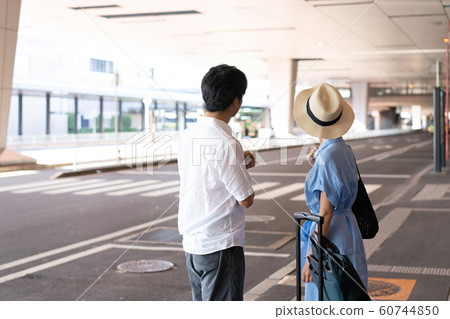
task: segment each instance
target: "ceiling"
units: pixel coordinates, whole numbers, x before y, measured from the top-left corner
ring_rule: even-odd
[[[223,63],[235,65],[242,69],[252,78],[268,78],[268,61],[273,58],[299,59],[298,85],[312,85],[319,81],[328,81],[336,85],[346,86],[353,81],[368,81],[374,85],[387,86],[409,85],[422,86],[435,84],[435,60],[445,64],[446,52],[447,23],[450,13],[450,0],[210,0],[38,0],[23,0],[19,30],[24,33],[58,40],[61,44],[88,45],[99,52],[115,52],[135,61],[137,66],[142,61],[154,63],[167,63],[195,76],[200,76],[212,65]]]

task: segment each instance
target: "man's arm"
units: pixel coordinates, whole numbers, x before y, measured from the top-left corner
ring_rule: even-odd
[[[239,205],[240,205],[245,208],[247,208],[251,207],[253,203],[254,193],[251,194],[251,195],[244,200],[242,201],[238,201]]]

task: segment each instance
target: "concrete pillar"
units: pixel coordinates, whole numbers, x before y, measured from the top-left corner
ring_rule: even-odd
[[[176,113],[177,117],[176,122],[176,127],[177,131],[184,131],[186,128],[186,114],[185,107],[186,103],[182,104],[179,102],[177,102],[176,105]]]
[[[0,151],[6,148],[7,133],[12,85],[14,63],[20,12],[21,0],[0,0],[0,84]]]
[[[354,125],[357,130],[363,130],[367,129],[368,119],[368,111],[369,89],[369,84],[366,82],[355,82],[351,83],[352,95],[352,105],[355,115],[355,121]]]
[[[50,135],[51,133],[51,107],[50,103],[51,99],[51,95],[48,91],[46,94],[46,135]]]
[[[122,101],[120,98],[118,104],[119,102],[118,111],[119,112],[118,119],[118,132],[122,132],[123,128],[122,111]]]
[[[143,101],[141,101],[141,130],[144,130],[145,126],[145,105]]]
[[[18,135],[22,136],[23,134],[23,93],[19,92],[18,97]]]
[[[290,137],[293,126],[293,107],[295,96],[295,83],[297,75],[297,68],[298,64],[297,60],[277,58],[269,59],[269,69],[270,91],[269,100],[271,119],[271,125],[274,131],[276,137]]]
[[[374,130],[380,130],[381,128],[381,116],[380,111],[377,110],[372,112],[372,115],[374,119]]]
[[[74,98],[74,134],[77,134],[78,132],[78,118],[79,114],[78,109],[78,98],[76,95]]]
[[[103,127],[104,109],[104,100],[102,96],[100,96],[99,101],[99,132],[102,133],[103,133]]]
[[[150,109],[151,105],[153,102],[152,98],[148,97],[144,97],[142,101],[144,105],[143,112],[144,110],[143,117],[143,125],[144,123],[143,130],[148,130],[151,128],[150,123]]]

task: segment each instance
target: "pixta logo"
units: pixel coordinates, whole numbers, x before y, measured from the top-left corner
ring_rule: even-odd
[[[131,137],[131,138],[127,140],[126,146],[127,156],[127,166],[134,167],[139,171],[153,176],[155,171],[161,168],[165,165],[172,159],[173,151],[173,138],[160,132],[156,132],[149,129],[144,129]]]

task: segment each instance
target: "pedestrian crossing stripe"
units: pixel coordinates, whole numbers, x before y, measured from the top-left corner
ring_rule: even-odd
[[[47,191],[43,192],[43,194],[60,194],[72,192],[80,190],[84,190],[98,187],[114,185],[127,182],[131,181],[129,180],[122,180],[118,179],[120,180],[115,180],[111,181],[96,183],[94,184],[92,183],[88,185],[82,184],[84,185],[78,185],[76,186],[72,185],[73,187],[59,189]]]
[[[136,187],[141,186],[148,185],[159,182],[160,181],[154,180],[151,180],[147,181],[133,182],[129,183],[116,185],[112,186],[96,188],[77,192],[73,193],[76,195],[90,195],[109,192],[121,189]]]
[[[54,180],[39,182],[35,182],[16,185],[12,185],[4,187],[0,187],[0,192],[4,192],[23,189],[48,185],[61,184],[69,183],[71,182],[78,181],[78,179],[77,178],[74,178],[70,179]]]
[[[302,190],[304,187],[304,183],[294,183],[289,185],[278,188],[271,190],[265,190],[264,188],[263,192],[255,196],[255,200],[270,200],[274,198],[280,197],[294,192],[298,192]]]
[[[446,195],[450,190],[450,184],[427,184],[410,200],[413,201],[436,200],[449,199]]]
[[[157,183],[161,181],[157,181],[157,182],[151,185],[143,186],[135,188],[131,188],[129,189],[116,191],[114,192],[106,193],[107,196],[121,196],[135,194],[142,193],[148,191],[154,190],[156,191],[166,187],[175,185],[179,184],[179,181],[172,181],[164,183]],[[173,191],[173,193],[178,193],[178,191]]]
[[[68,179],[28,183],[23,184],[0,187],[0,192],[9,192],[13,194],[23,194],[38,193],[46,195],[70,194],[78,196],[84,196],[98,194],[116,197],[130,195],[136,195],[146,197],[157,197],[170,195],[175,196],[179,196],[180,184],[179,180],[168,181],[164,182],[159,180],[134,181],[127,179],[106,180],[104,179],[88,179],[82,180],[75,178],[66,178]],[[263,182],[259,183],[255,181],[253,187],[255,191],[255,200],[271,200],[283,197],[289,197],[288,201],[305,202],[305,197],[303,191],[304,183],[281,184],[280,182]],[[369,194],[380,188],[381,184],[365,184],[366,188]]]
[[[13,191],[12,193],[19,194],[23,194],[41,192],[57,189],[62,189],[65,187],[84,186],[101,181],[103,181],[100,179],[94,179],[90,180],[87,180],[79,181],[72,183],[65,183],[64,185],[58,184],[47,185],[39,187],[36,187]]]

